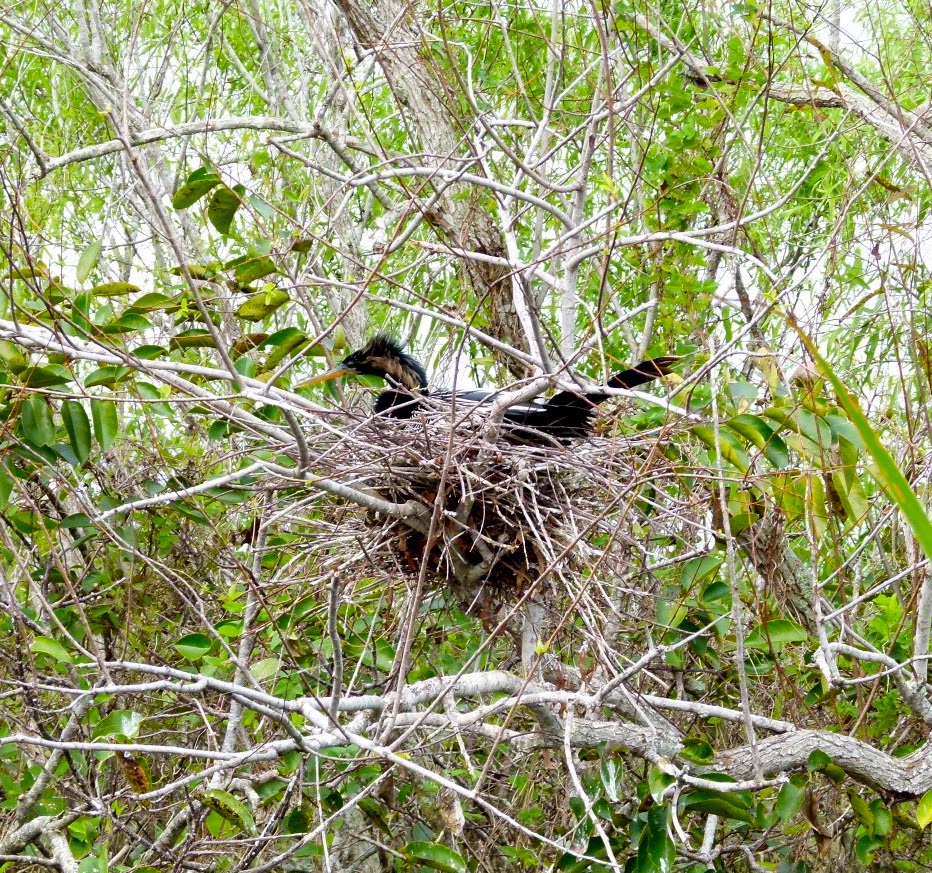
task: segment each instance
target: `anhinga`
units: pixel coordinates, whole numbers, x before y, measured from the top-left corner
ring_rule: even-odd
[[[409,419],[418,407],[430,398],[472,406],[493,401],[500,391],[476,390],[449,392],[429,392],[426,372],[422,364],[405,350],[396,339],[379,333],[362,348],[347,355],[338,366],[304,382],[299,387],[305,387],[347,375],[367,375],[381,377],[390,386],[380,394],[375,405],[375,411],[400,419]],[[523,441],[532,441],[545,435],[557,441],[583,437],[591,431],[596,406],[610,397],[609,393],[561,391],[551,397],[511,406],[503,414],[509,434]],[[643,361],[635,367],[615,374],[606,382],[609,388],[631,389],[668,374],[678,357],[666,356]]]

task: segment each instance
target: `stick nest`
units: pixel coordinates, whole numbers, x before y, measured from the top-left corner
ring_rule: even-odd
[[[591,585],[614,589],[609,599],[615,603],[619,588],[629,594],[643,594],[649,567],[673,555],[679,540],[704,509],[682,492],[682,476],[662,449],[670,434],[660,430],[610,438],[595,437],[565,445],[532,446],[483,441],[483,421],[467,420],[455,423],[437,417],[417,416],[408,422],[367,416],[331,439],[315,460],[315,472],[400,506],[412,501],[423,507],[423,515],[411,522],[359,507],[334,506],[331,570],[346,573],[352,564],[364,563],[363,575],[405,576],[450,586],[464,606],[487,614],[526,595],[577,598]],[[337,547],[350,538],[357,548]]]

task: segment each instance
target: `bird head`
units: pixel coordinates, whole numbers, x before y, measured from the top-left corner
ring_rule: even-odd
[[[364,346],[346,356],[337,366],[302,383],[295,387],[305,387],[347,375],[360,375],[377,376],[392,384],[412,392],[419,392],[427,389],[427,377],[425,369],[418,360],[405,351],[403,347],[397,340],[384,334],[378,334]]]

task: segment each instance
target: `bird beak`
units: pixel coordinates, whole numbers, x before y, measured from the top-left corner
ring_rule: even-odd
[[[338,378],[342,376],[353,374],[355,371],[349,368],[342,366],[338,366],[313,377],[294,386],[294,390],[312,386]]]

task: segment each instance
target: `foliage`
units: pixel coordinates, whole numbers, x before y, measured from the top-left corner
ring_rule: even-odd
[[[554,870],[566,871],[924,869],[931,862],[932,772],[923,755],[932,713],[927,663],[932,615],[929,506],[928,206],[932,135],[923,118],[930,41],[920,10],[850,8],[834,23],[796,2],[692,9],[682,4],[512,7],[494,3],[190,6],[49,5],[37,0],[0,15],[4,226],[0,307],[0,589],[3,597],[0,718],[1,866],[53,865],[63,873],[161,869]],[[517,390],[505,400],[594,381],[649,355],[681,354],[676,376],[607,404],[590,440],[523,446],[498,433],[493,405],[473,410],[431,402],[410,423],[370,416],[372,383],[301,387],[378,329],[403,337],[445,388],[481,382]]]

